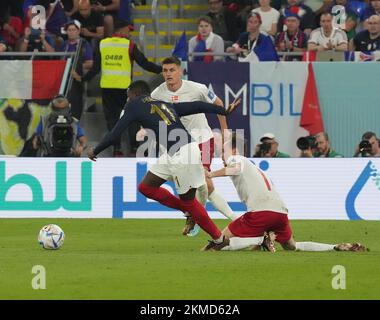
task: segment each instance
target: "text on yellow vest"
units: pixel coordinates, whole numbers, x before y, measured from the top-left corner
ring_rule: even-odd
[[[131,74],[132,66],[129,53],[130,41],[129,39],[118,37],[112,37],[101,40],[100,44],[101,62],[101,82],[100,84],[101,88],[127,89],[131,82]]]

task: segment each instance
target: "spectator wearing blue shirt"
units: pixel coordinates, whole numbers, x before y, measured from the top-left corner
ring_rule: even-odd
[[[68,52],[76,52],[79,42],[80,38],[81,24],[78,20],[72,20],[65,24],[64,31],[67,35],[67,39],[61,46],[59,51]],[[83,64],[83,71],[85,72],[91,69],[93,65],[93,51],[91,46],[87,40],[83,39],[82,50],[82,54],[81,56]],[[82,74],[82,71],[79,72]]]
[[[368,54],[373,51],[380,50],[380,16],[376,15],[372,15],[367,21],[368,26],[368,30],[364,30],[358,33],[355,38],[350,41],[350,51],[361,51]]]
[[[361,20],[363,23],[364,30],[365,29],[367,29],[367,19],[373,15],[379,15],[380,17],[380,0],[371,0],[370,2],[370,6],[364,9],[364,10],[361,16]]]
[[[80,41],[80,34],[81,26],[80,21],[74,20],[67,23],[64,28],[64,31],[67,35],[67,39],[62,45],[59,50],[63,52],[76,52]],[[72,113],[74,117],[80,120],[82,114],[83,108],[83,94],[84,90],[83,83],[78,81],[77,82],[74,78],[70,92],[68,97],[71,102],[72,106]],[[84,39],[82,39],[81,53],[79,57],[78,63],[76,67],[76,72],[81,76],[93,67],[93,51],[91,46],[89,42]]]
[[[260,32],[260,27],[262,22],[260,14],[252,11],[247,21],[247,32],[240,34],[238,41],[231,47],[227,48],[226,52],[234,53],[243,58],[248,56],[251,52],[255,53],[259,61],[279,61],[279,59],[271,37]]]

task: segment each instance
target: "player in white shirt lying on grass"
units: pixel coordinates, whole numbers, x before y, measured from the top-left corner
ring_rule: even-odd
[[[275,252],[274,240],[280,243],[285,250],[314,251],[365,251],[366,249],[362,244],[355,243],[328,244],[312,242],[297,242],[294,240],[288,218],[288,210],[286,206],[271,181],[264,172],[248,159],[240,155],[239,150],[243,150],[245,141],[234,133],[229,141],[224,144],[224,159],[226,159],[226,167],[208,174],[210,178],[226,176],[230,176],[239,196],[240,200],[247,206],[247,212],[243,215],[229,224],[223,231],[224,239],[223,243],[216,244],[215,242],[211,242],[202,249],[205,250],[239,250],[247,248],[256,248],[260,246],[272,252]]]

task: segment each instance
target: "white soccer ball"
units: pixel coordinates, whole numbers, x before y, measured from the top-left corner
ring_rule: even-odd
[[[60,248],[63,244],[65,236],[65,235],[62,229],[58,226],[54,224],[50,224],[45,226],[40,230],[38,237],[38,241],[41,246],[45,249],[56,250]]]

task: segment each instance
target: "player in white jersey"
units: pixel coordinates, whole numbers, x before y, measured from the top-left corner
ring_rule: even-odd
[[[273,240],[276,239],[282,246],[286,250],[315,251],[366,251],[365,247],[358,243],[327,244],[311,242],[297,242],[294,240],[288,218],[288,210],[272,182],[262,170],[255,165],[248,159],[240,155],[240,150],[244,149],[244,140],[232,134],[231,139],[224,144],[224,157],[227,166],[217,171],[211,172],[208,174],[210,178],[225,176],[230,176],[239,196],[241,200],[247,207],[248,212],[233,221],[223,230],[223,234],[227,240],[222,243],[217,245],[211,241],[203,250],[238,250],[250,247],[255,247],[261,245],[270,251],[275,252]]]
[[[165,82],[155,89],[151,94],[152,98],[172,103],[202,101],[215,104],[223,107],[223,102],[212,92],[204,85],[189,80],[182,80],[183,73],[181,67],[181,61],[174,57],[170,57],[163,60],[162,65]],[[204,114],[193,115],[181,117],[180,120],[187,130],[198,144],[201,151],[203,167],[209,172],[212,160],[214,151],[214,140],[212,131]],[[211,179],[206,178],[207,185],[200,187],[197,192],[197,197],[200,203],[205,205],[208,198],[215,208],[228,218],[232,220],[236,218],[228,204],[215,190]],[[194,227],[194,220],[188,218],[186,225],[183,231],[184,235],[188,234]],[[217,115],[219,120],[222,132],[222,134],[227,127],[225,116]]]

